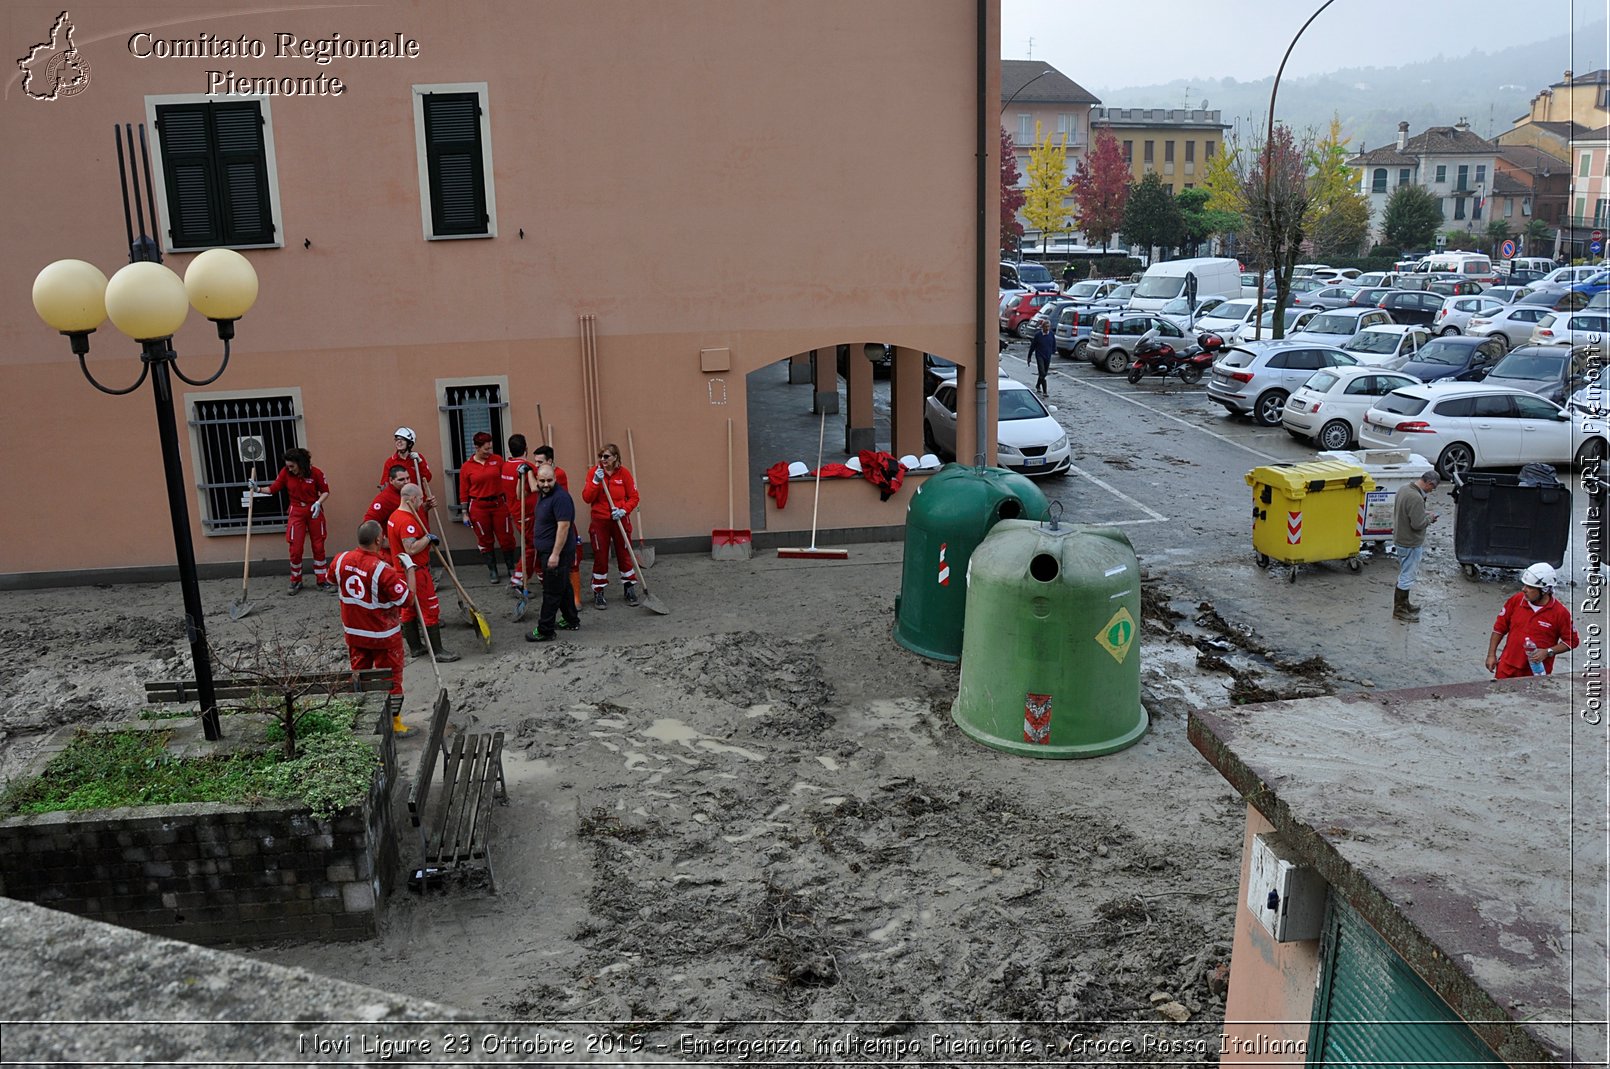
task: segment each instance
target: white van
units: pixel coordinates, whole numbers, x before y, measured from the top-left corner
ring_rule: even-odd
[[[1506,262],[1509,271],[1521,270],[1526,271],[1534,271],[1544,274],[1554,270],[1556,266],[1554,261],[1547,257],[1517,257]]]
[[[1186,274],[1194,274],[1199,297],[1214,294],[1235,294],[1241,292],[1240,268],[1238,261],[1232,258],[1199,257],[1155,263],[1144,272],[1128,305],[1130,309],[1156,312],[1169,301],[1184,294]]]
[[[1458,274],[1463,277],[1493,285],[1497,284],[1498,276],[1489,257],[1482,254],[1457,252],[1433,254],[1421,260],[1414,269],[1414,273],[1446,272]]]

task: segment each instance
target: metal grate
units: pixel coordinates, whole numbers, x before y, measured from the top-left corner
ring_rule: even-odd
[[[482,431],[492,434],[495,452],[502,453],[506,439],[503,415],[508,406],[497,383],[446,386],[444,403],[440,410],[448,415],[450,433],[451,465],[447,471],[451,506],[456,511],[462,510],[458,489],[458,474],[467,458],[474,453],[473,436]]]
[[[298,445],[297,425],[301,417],[296,413],[292,395],[243,398],[211,398],[194,402],[189,422],[198,440],[203,481],[198,484],[204,502],[203,525],[210,531],[245,531],[247,510],[239,503],[252,466],[241,457],[240,439],[257,438],[263,443],[263,459],[257,462],[257,478],[262,484],[271,481],[280,469],[285,451]],[[257,499],[253,507],[253,529],[286,524],[288,516],[288,498],[280,496]]]

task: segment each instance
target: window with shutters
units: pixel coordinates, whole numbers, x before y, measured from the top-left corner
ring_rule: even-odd
[[[202,527],[208,535],[244,534],[247,526],[247,510],[240,501],[251,477],[266,485],[279,473],[286,450],[302,445],[300,432],[302,399],[298,388],[272,390],[185,394],[184,400],[192,450],[193,469],[199,476],[196,484]],[[251,529],[258,532],[283,528],[287,521],[289,502],[284,493],[252,501]]]
[[[147,119],[153,132],[153,186],[159,193],[162,236],[165,248],[171,251],[225,247],[274,247],[280,245],[276,177],[271,117],[266,99],[213,100],[203,97],[147,97]]]
[[[424,232],[427,239],[478,238],[496,236],[496,217],[486,83],[413,86],[413,92]]]

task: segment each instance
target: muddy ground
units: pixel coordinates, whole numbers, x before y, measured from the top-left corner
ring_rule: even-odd
[[[525,643],[504,592],[472,586],[495,626],[495,649],[484,652],[461,625],[447,631],[464,660],[441,669],[464,728],[505,730],[509,805],[495,813],[496,893],[476,879],[392,900],[381,938],[368,943],[255,947],[253,955],[508,1020],[619,1022],[653,1054],[731,1059],[737,1043],[772,1039],[798,1060],[994,1053],[1022,1058],[1090,1056],[1090,1038],[1132,1042],[1124,1061],[1212,1062],[1223,1010],[1244,806],[1185,739],[1188,710],[1370,685],[1359,638],[1336,642],[1339,663],[1296,653],[1253,612],[1219,608],[1250,583],[1272,583],[1286,616],[1317,612],[1339,592],[1389,601],[1390,567],[1289,587],[1256,571],[1157,574],[1143,585],[1142,680],[1151,729],[1134,748],[1092,761],[1036,761],[1007,756],[967,741],[948,716],[958,669],[909,654],[889,639],[902,547],[896,543],[855,546],[847,563],[783,561],[763,552],[744,564],[665,554],[649,577],[671,616],[630,609],[585,610],[580,634],[546,647]],[[0,723],[9,775],[49,727],[138,709],[143,681],[188,675],[174,586],[17,592],[0,639]],[[233,623],[224,611],[239,587],[223,580],[203,584],[213,642],[235,652],[264,639],[339,650],[336,603],[312,591],[291,599],[265,580],[250,617]],[[409,665],[410,721],[421,725],[434,682],[426,663]],[[410,779],[422,745],[418,734],[400,742],[400,763]],[[991,1038],[1008,1046],[941,1049]]]

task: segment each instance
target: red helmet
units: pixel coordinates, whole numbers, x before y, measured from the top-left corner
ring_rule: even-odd
[[[1210,332],[1201,335],[1198,339],[1198,343],[1204,351],[1213,352],[1225,347],[1225,343],[1221,336]]]

